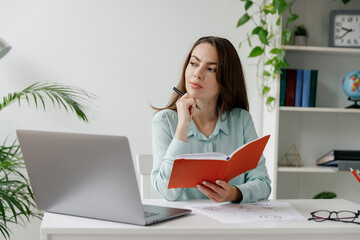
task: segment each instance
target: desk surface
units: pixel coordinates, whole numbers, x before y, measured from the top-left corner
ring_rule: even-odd
[[[188,239],[220,239],[237,239],[241,236],[245,236],[249,239],[256,239],[261,236],[267,239],[289,239],[290,235],[292,240],[308,238],[309,239],[344,239],[350,237],[359,238],[360,234],[360,225],[355,224],[327,221],[320,223],[306,220],[310,217],[310,212],[323,209],[334,211],[345,210],[355,211],[360,210],[360,205],[346,200],[338,199],[325,200],[327,199],[317,200],[308,199],[306,200],[278,200],[288,202],[301,214],[307,219],[305,220],[264,222],[258,223],[234,224],[224,224],[193,211],[190,215],[167,221],[149,226],[140,226],[78,217],[49,213],[45,213],[40,230],[42,239],[91,239],[112,239],[143,239],[145,235],[150,239],[181,239],[192,236]],[[164,200],[156,199],[149,199],[142,201],[146,204],[149,204],[174,207],[185,207],[188,205],[199,203],[210,203],[210,200],[204,200],[180,202],[168,202]],[[301,237],[297,238],[296,234]]]

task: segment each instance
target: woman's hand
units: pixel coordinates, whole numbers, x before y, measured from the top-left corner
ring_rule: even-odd
[[[239,202],[241,201],[243,197],[241,192],[237,187],[229,185],[226,181],[217,180],[216,183],[205,181],[197,186],[199,190],[207,196],[212,200],[216,202],[221,202],[234,201]]]
[[[191,117],[195,114],[196,110],[196,100],[187,93],[185,93],[176,103],[177,110],[178,116],[178,123],[177,127],[174,138],[175,137],[182,141],[187,142],[187,135],[189,126],[191,121]]]

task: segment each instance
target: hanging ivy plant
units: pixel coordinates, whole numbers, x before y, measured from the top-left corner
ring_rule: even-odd
[[[288,65],[285,60],[285,49],[279,42],[289,43],[291,40],[291,30],[287,28],[289,23],[295,21],[298,17],[298,15],[291,12],[291,7],[295,1],[287,2],[284,0],[275,0],[271,1],[267,0],[258,1],[244,0],[240,0],[246,3],[244,5],[245,12],[238,22],[236,27],[240,27],[249,22],[253,22],[254,26],[251,33],[247,34],[247,38],[242,41],[239,46],[241,46],[246,41],[252,49],[248,57],[251,58],[258,58],[257,69],[257,79],[259,79],[261,83],[262,94],[266,99],[266,104],[269,105],[273,103],[276,98],[270,94],[271,87],[271,83],[275,80],[277,75],[281,74],[281,68],[287,67]],[[284,31],[281,31],[280,25],[282,21],[285,21]],[[282,19],[282,15],[287,12],[286,20]],[[280,35],[281,33],[281,39],[279,40]]]

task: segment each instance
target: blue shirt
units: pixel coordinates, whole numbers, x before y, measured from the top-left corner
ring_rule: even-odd
[[[168,184],[174,160],[178,154],[214,152],[220,152],[229,155],[239,147],[246,143],[258,138],[250,113],[245,110],[239,109],[233,109],[230,113],[218,118],[215,128],[212,134],[208,137],[202,134],[197,128],[192,119],[188,131],[188,142],[182,141],[174,137],[178,120],[178,116],[176,111],[168,110],[163,110],[156,113],[152,121],[153,168],[151,174],[151,180],[154,187],[166,200],[173,201],[177,200],[198,199],[209,198],[196,188],[185,188],[167,189]],[[242,203],[252,202],[269,198],[271,190],[270,181],[265,164],[265,159],[262,155],[257,167],[232,179],[229,184],[235,186],[242,192],[243,198]]]

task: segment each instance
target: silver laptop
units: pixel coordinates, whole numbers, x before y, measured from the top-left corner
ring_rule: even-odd
[[[39,209],[49,212],[58,213],[140,225],[148,225],[188,214],[192,210],[146,205],[142,205],[128,140],[125,136],[115,136],[69,133],[23,130],[17,130],[17,134],[37,206]]]

